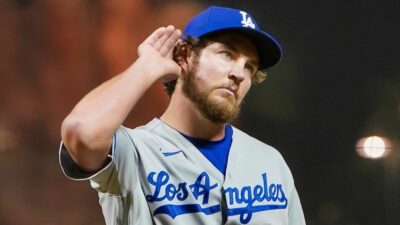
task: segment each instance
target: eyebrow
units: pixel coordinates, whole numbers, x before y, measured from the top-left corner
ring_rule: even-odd
[[[236,53],[240,52],[235,48],[236,47],[228,43],[220,42],[219,43],[228,48]],[[257,69],[259,65],[258,60],[249,60],[248,63],[249,63],[256,67],[255,69]]]

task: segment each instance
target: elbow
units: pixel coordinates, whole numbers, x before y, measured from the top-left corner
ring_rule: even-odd
[[[100,127],[96,125],[97,123],[85,120],[69,115],[63,122],[61,126],[61,137],[65,146],[66,146],[69,152],[75,155],[81,152],[94,152],[103,151],[108,150],[112,141],[112,135],[106,136],[105,132],[102,132]]]
[[[64,144],[67,148],[70,151],[74,152],[79,149],[84,149],[82,148],[91,149],[89,148],[90,144],[90,141],[88,137],[88,132],[85,132],[85,127],[84,123],[80,120],[71,116],[67,116],[69,117],[65,118],[61,126],[61,136]]]
[[[102,132],[100,127],[96,126],[96,123],[90,121],[86,121],[78,117],[69,115],[63,122],[61,128],[61,135],[64,145],[69,149],[74,152],[82,150],[83,151],[100,151],[104,149],[109,147],[107,143],[111,143],[112,135],[108,138],[103,130]]]
[[[96,128],[86,122],[71,116],[68,116],[63,122],[61,126],[61,135],[64,145],[68,151],[73,160],[83,169],[87,171],[93,171],[98,169],[103,163],[111,147],[112,140],[112,136],[108,139],[102,138],[99,134],[102,132],[95,132]]]

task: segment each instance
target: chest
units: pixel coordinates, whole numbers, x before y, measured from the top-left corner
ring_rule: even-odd
[[[283,224],[287,221],[288,187],[284,174],[280,172],[279,165],[266,155],[258,155],[254,156],[246,154],[249,150],[233,144],[229,154],[227,168],[225,177],[203,154],[187,143],[181,144],[159,141],[158,145],[139,144],[137,149],[139,157],[139,171],[141,179],[141,186],[149,207],[154,217],[162,222],[173,222],[179,224],[179,221],[199,220],[205,222],[201,224]]]

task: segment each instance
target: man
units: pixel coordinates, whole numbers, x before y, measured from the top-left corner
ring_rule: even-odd
[[[218,7],[210,7],[192,19],[187,26],[183,34],[172,26],[162,27],[153,32],[138,48],[139,58],[124,72],[96,88],[81,100],[63,122],[61,131],[63,142],[60,149],[60,162],[65,174],[72,179],[81,180],[90,179],[92,187],[98,191],[103,213],[107,224],[216,224],[305,224],[303,213],[290,171],[280,154],[273,148],[249,136],[229,124],[238,114],[241,103],[253,82],[260,82],[264,75],[261,71],[274,65],[281,59],[280,45],[268,34],[260,30],[253,19],[248,13],[234,9]],[[171,100],[164,114],[142,127],[131,129],[120,126],[145,91],[157,80],[162,80]]]

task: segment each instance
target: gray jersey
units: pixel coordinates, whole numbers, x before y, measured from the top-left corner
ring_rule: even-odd
[[[60,163],[65,175],[71,179],[80,180],[90,179],[91,186],[98,191],[100,202],[107,225],[126,224],[132,224],[145,225],[150,224],[165,225],[172,224],[177,225],[200,224],[214,225],[229,224],[242,224],[301,225],[305,224],[303,213],[296,189],[289,169],[279,152],[273,148],[253,138],[233,127],[232,145],[229,154],[227,167],[225,176],[195,147],[177,131],[158,119],[154,119],[145,126],[132,129],[122,127],[114,134],[112,152],[109,156],[109,163],[100,171],[95,174],[84,174],[76,166],[62,144],[60,150]]]

